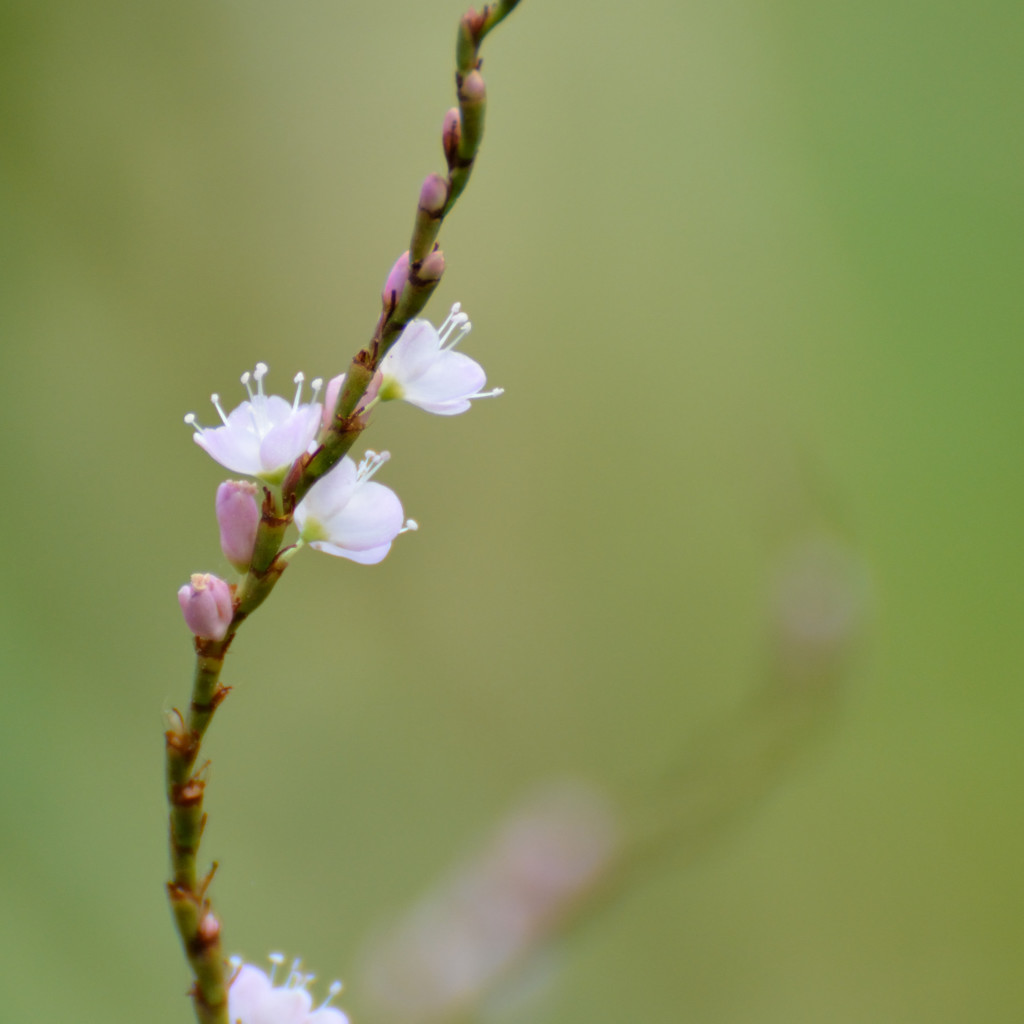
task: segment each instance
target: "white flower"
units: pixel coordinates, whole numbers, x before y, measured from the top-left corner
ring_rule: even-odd
[[[328,1005],[343,987],[339,981],[330,986],[328,999],[314,1011],[307,987],[315,976],[299,971],[300,961],[295,961],[283,985],[274,987],[274,976],[276,969],[285,960],[282,954],[272,954],[269,958],[273,966],[269,976],[257,967],[244,963],[238,958],[232,958],[231,964],[235,971],[228,993],[228,1013],[230,1024],[348,1024],[348,1018],[343,1012]]]
[[[321,406],[315,401],[323,382],[317,379],[312,382],[313,402],[301,405],[303,375],[299,372],[294,379],[297,386],[295,397],[291,403],[280,396],[264,394],[263,379],[269,369],[265,363],[257,363],[254,372],[243,374],[241,378],[249,397],[229,414],[225,414],[218,395],[210,395],[224,426],[206,429],[198,425],[195,415],[189,412],[184,421],[195,428],[194,440],[219,463],[234,472],[250,475],[270,483],[280,483],[293,462],[307,450],[319,427]],[[255,394],[250,381],[256,381]]]
[[[312,487],[295,511],[295,521],[302,539],[315,549],[363,564],[376,564],[386,556],[395,537],[402,532],[417,528],[414,521],[405,522],[402,506],[396,494],[385,486],[371,481],[371,477],[390,457],[389,453],[368,451],[358,467],[347,455],[325,476]]]
[[[429,412],[441,415],[454,415],[468,410],[472,399],[497,396],[503,393],[501,388],[484,393],[481,389],[486,382],[486,374],[479,364],[464,354],[454,351],[456,345],[472,329],[467,314],[461,312],[457,302],[438,331],[427,320],[413,320],[381,361],[379,368],[383,378],[379,392],[380,401],[401,399]]]

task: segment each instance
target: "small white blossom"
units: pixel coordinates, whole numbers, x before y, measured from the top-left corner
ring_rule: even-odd
[[[240,377],[249,397],[229,414],[225,414],[218,394],[210,396],[223,425],[215,428],[204,428],[198,425],[195,415],[189,412],[184,421],[195,428],[194,440],[219,463],[234,472],[250,475],[270,483],[280,483],[293,462],[307,450],[319,427],[321,406],[315,401],[323,382],[317,379],[312,382],[313,401],[307,404],[300,403],[304,376],[300,373],[294,378],[297,388],[292,403],[279,396],[264,394],[263,379],[269,367],[259,362],[252,373],[247,372]]]
[[[387,555],[394,537],[417,526],[412,520],[405,522],[403,510],[397,495],[387,487],[371,481],[371,477],[390,457],[389,453],[368,451],[359,465],[346,456],[325,476],[312,487],[295,511],[295,522],[303,541],[315,549],[363,564],[377,564]]]
[[[401,399],[426,411],[440,415],[455,415],[468,410],[472,399],[497,396],[503,393],[501,388],[485,392],[481,390],[486,382],[486,373],[477,362],[460,352],[454,351],[456,344],[471,331],[471,322],[456,303],[438,331],[427,320],[412,320],[380,363],[382,378],[378,397],[383,401]]]
[[[285,960],[282,954],[272,954],[269,958],[273,966],[270,975],[250,964],[245,964],[238,958],[232,958],[231,962],[235,972],[228,992],[228,1013],[230,1024],[348,1024],[348,1017],[340,1010],[329,1006],[330,1001],[342,990],[341,982],[334,982],[330,987],[328,997],[320,1007],[313,1009],[312,1000],[307,989],[315,976],[301,972],[299,960],[295,961],[282,986],[274,986],[276,969]]]

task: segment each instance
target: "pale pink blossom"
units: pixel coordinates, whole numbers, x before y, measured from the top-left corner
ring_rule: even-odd
[[[402,507],[397,495],[387,487],[372,481],[371,477],[390,457],[389,453],[368,452],[358,466],[347,455],[324,477],[314,485],[295,510],[295,520],[301,539],[315,549],[363,564],[375,564],[385,557],[398,534],[417,527],[413,520],[405,521]]]
[[[270,975],[250,964],[245,964],[238,958],[231,959],[234,973],[228,992],[228,1015],[230,1024],[348,1024],[348,1018],[342,1011],[327,1005],[342,989],[341,982],[334,982],[330,987],[327,1000],[315,1010],[307,988],[314,979],[313,975],[301,972],[299,961],[295,961],[284,983],[278,987],[274,985],[276,968],[285,960],[281,954],[272,954],[270,958],[273,966]]]
[[[468,410],[473,399],[502,395],[502,389],[481,391],[486,382],[486,375],[480,364],[454,348],[470,332],[472,324],[456,303],[439,330],[426,320],[415,319],[408,325],[380,363],[381,382],[378,394],[381,401],[401,399],[428,412],[440,415],[455,415]]]
[[[279,396],[264,394],[263,379],[269,367],[259,362],[254,371],[243,374],[241,380],[248,394],[248,400],[244,401],[229,414],[225,413],[217,393],[210,397],[224,425],[214,428],[204,428],[198,425],[194,413],[187,414],[184,421],[195,428],[194,440],[218,462],[232,471],[256,477],[270,483],[280,483],[293,462],[307,450],[319,427],[321,408],[316,398],[323,381],[312,381],[313,402],[301,403],[303,376],[300,372],[294,379],[297,389],[292,403]]]

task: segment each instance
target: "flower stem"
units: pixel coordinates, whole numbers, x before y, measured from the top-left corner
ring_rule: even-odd
[[[224,658],[233,636],[233,630],[220,642],[196,638],[196,662],[191,701],[187,717],[173,711],[166,734],[167,797],[170,809],[170,844],[172,876],[166,888],[178,931],[195,979],[191,992],[197,1019],[202,1024],[228,1024],[226,963],[220,945],[220,925],[211,910],[206,891],[216,866],[201,881],[197,874],[198,847],[205,822],[203,807],[205,766],[196,767],[203,738],[217,708],[229,691],[219,680]]]
[[[484,104],[478,54],[481,39],[516,6],[519,0],[502,0],[466,14],[460,24],[456,60],[456,81],[460,107],[454,129],[449,115],[443,138],[449,166],[449,177],[441,183],[444,204],[420,219],[411,247],[418,252],[402,292],[387,299],[369,346],[355,355],[329,425],[318,434],[316,449],[294,461],[280,488],[265,486],[261,517],[248,572],[234,593],[234,616],[223,640],[195,638],[196,660],[191,699],[187,715],[172,711],[165,734],[167,799],[169,804],[171,877],[166,886],[176,926],[195,980],[190,991],[198,1024],[228,1024],[229,967],[221,948],[220,924],[206,895],[217,864],[200,879],[197,870],[198,849],[206,819],[203,807],[206,763],[197,765],[203,740],[216,710],[231,689],[220,682],[225,656],[240,625],[268,597],[287,566],[294,547],[285,548],[285,535],[296,507],[311,487],[345,456],[367,425],[366,410],[359,407],[379,363],[409,321],[420,313],[441,279],[445,260],[433,242],[441,223],[466,185],[482,137]]]

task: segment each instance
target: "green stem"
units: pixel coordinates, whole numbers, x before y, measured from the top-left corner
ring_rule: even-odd
[[[384,355],[412,319],[422,310],[440,281],[445,259],[433,243],[440,225],[465,186],[482,137],[484,106],[478,51],[483,37],[515,7],[519,0],[506,0],[465,15],[460,26],[456,76],[461,124],[443,138],[449,165],[448,194],[443,205],[419,217],[412,248],[419,250],[401,295],[388,297],[370,344],[353,358],[330,425],[319,433],[314,453],[302,455],[291,467],[280,488],[265,486],[261,517],[249,570],[234,594],[234,619],[222,640],[196,639],[196,663],[188,715],[174,711],[166,734],[166,784],[170,823],[171,880],[166,884],[172,913],[194,979],[191,994],[198,1024],[229,1024],[227,995],[230,979],[221,946],[219,925],[206,894],[217,864],[201,879],[197,871],[198,850],[204,826],[205,764],[198,764],[203,739],[218,707],[230,690],[219,681],[227,651],[242,622],[268,597],[287,566],[292,549],[284,550],[285,535],[297,505],[311,488],[345,456],[367,425],[360,404]]]
[[[191,993],[199,1024],[227,1024],[227,967],[221,948],[219,923],[212,913],[206,892],[213,870],[200,881],[197,872],[198,847],[205,823],[203,801],[205,788],[204,767],[195,768],[203,738],[217,708],[229,691],[219,681],[224,658],[234,633],[230,632],[222,641],[196,639],[196,663],[191,700],[187,717],[175,711],[165,736],[167,771],[167,796],[170,812],[171,880],[167,883],[168,895],[177,928],[195,979]]]

